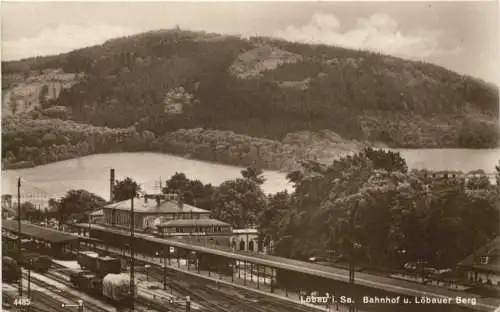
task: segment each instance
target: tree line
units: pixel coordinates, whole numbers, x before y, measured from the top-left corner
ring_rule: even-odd
[[[401,265],[404,261],[421,259],[441,268],[451,267],[499,234],[499,184],[493,185],[484,173],[468,179],[456,172],[408,171],[405,161],[396,153],[368,150],[339,160],[327,167],[313,162],[304,164],[304,171],[291,173],[288,178],[296,185],[293,194],[282,193],[274,195],[260,224],[263,235],[276,243],[276,254],[301,259],[312,256],[327,256],[330,250],[338,258],[354,258],[361,263],[379,268]],[[497,181],[500,176],[500,168],[496,167]]]
[[[26,115],[3,118],[2,131],[2,164],[4,168],[13,169],[28,167],[99,153],[128,152],[139,152],[144,151],[169,153],[196,159],[246,167],[253,166],[266,169],[291,171],[298,168],[298,160],[320,154],[325,149],[316,143],[323,138],[315,138],[313,143],[304,151],[303,144],[296,144],[300,138],[290,134],[283,142],[238,134],[231,131],[211,130],[199,128],[193,129],[181,129],[158,136],[151,132],[135,126],[128,128],[116,128],[100,127],[47,117],[39,112],[32,112]],[[335,149],[337,144],[325,140]],[[316,137],[322,137],[320,132]]]

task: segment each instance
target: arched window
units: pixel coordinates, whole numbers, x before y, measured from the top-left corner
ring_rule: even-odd
[[[249,251],[254,251],[254,241],[253,240],[249,242],[249,246],[248,247]]]
[[[245,243],[243,239],[240,241],[239,248],[239,250],[245,250]]]
[[[263,251],[263,242],[264,241],[260,240],[258,242],[258,251],[261,252]]]

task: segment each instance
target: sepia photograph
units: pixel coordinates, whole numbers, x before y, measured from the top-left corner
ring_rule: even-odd
[[[242,1],[74,1],[0,1],[1,14],[2,282],[2,311],[29,312],[500,312],[500,212],[499,1],[349,1],[324,2]]]

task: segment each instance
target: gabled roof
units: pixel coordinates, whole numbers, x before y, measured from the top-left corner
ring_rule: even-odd
[[[229,224],[215,219],[176,219],[178,220],[173,220],[165,222],[160,224],[159,227],[182,227],[203,226],[230,226]]]
[[[245,229],[233,229],[233,233],[236,234],[257,234],[259,233],[257,229],[253,228],[249,228]]]
[[[473,253],[459,263],[458,266],[467,268],[471,268],[480,271],[484,271],[491,272],[500,273],[500,236],[498,236],[487,244],[478,249]],[[488,261],[485,265],[481,263],[481,257],[488,257]]]
[[[143,198],[134,198],[133,202],[134,204],[134,212],[137,213],[192,213],[197,214],[210,213],[209,211],[186,204],[183,204],[181,209],[176,201],[168,200],[164,200],[160,201],[160,205],[157,205],[157,201],[154,199],[148,199],[147,201]],[[102,209],[113,209],[127,211],[131,211],[131,200],[126,200],[106,205]]]

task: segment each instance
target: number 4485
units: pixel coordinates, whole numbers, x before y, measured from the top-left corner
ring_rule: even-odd
[[[17,306],[30,306],[31,304],[31,299],[27,298],[16,298],[14,301],[14,305]]]

